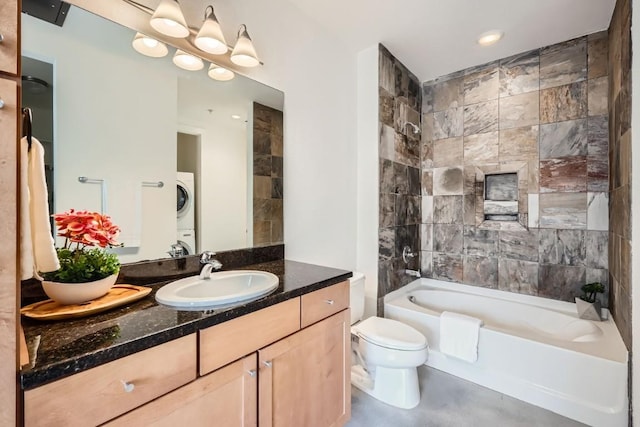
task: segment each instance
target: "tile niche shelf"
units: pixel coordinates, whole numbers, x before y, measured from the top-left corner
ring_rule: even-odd
[[[480,166],[476,166],[474,182],[476,204],[476,226],[481,229],[504,230],[528,230],[528,164],[524,162],[509,162],[500,164],[491,164]]]

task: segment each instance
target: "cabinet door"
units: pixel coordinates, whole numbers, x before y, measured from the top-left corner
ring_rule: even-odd
[[[315,426],[320,427],[343,426],[350,417],[350,361],[349,357],[350,331],[350,315],[347,309],[259,351],[259,421],[261,427]]]
[[[18,7],[18,0],[0,0],[0,72],[7,73],[13,75],[17,75],[18,53],[18,24],[19,20]]]
[[[199,379],[152,402],[130,412],[105,425],[110,427],[119,426],[161,426],[172,427],[182,425],[192,427],[206,427],[215,425],[229,427],[257,426],[257,372],[256,367],[257,357],[254,353],[248,356]]]

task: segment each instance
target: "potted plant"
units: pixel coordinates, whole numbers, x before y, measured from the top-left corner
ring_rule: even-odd
[[[598,294],[604,293],[605,288],[601,283],[595,282],[593,283],[586,284],[581,287],[583,295],[575,298],[577,311],[580,318],[590,320],[601,321],[601,302],[598,297]]]
[[[56,249],[61,268],[53,272],[43,273],[43,280],[42,284],[45,292],[50,298],[61,304],[76,304],[88,301],[105,295],[116,281],[120,266],[117,255],[106,251],[105,248],[119,246],[116,240],[120,230],[118,226],[113,224],[109,216],[87,211],[76,211],[72,209],[67,212],[53,215],[58,231],[58,235],[65,238],[64,247]]]

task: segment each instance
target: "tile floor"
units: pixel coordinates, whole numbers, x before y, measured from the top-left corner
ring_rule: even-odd
[[[426,366],[418,367],[421,390],[421,401],[418,407],[412,410],[405,410],[391,407],[352,387],[352,417],[346,427],[499,427],[571,427],[584,426],[582,424],[543,409]]]

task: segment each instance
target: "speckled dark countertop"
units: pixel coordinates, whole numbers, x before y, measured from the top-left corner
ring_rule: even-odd
[[[45,322],[37,321],[23,317],[22,322],[30,355],[30,365],[23,367],[21,374],[22,389],[29,389],[114,360],[214,325],[345,280],[353,275],[348,271],[285,260],[277,260],[236,268],[262,270],[276,274],[280,280],[277,290],[266,297],[233,308],[201,311],[183,311],[160,305],[154,300],[156,290],[171,280],[148,285],[153,288],[152,293],[140,301],[103,313],[79,319]]]

